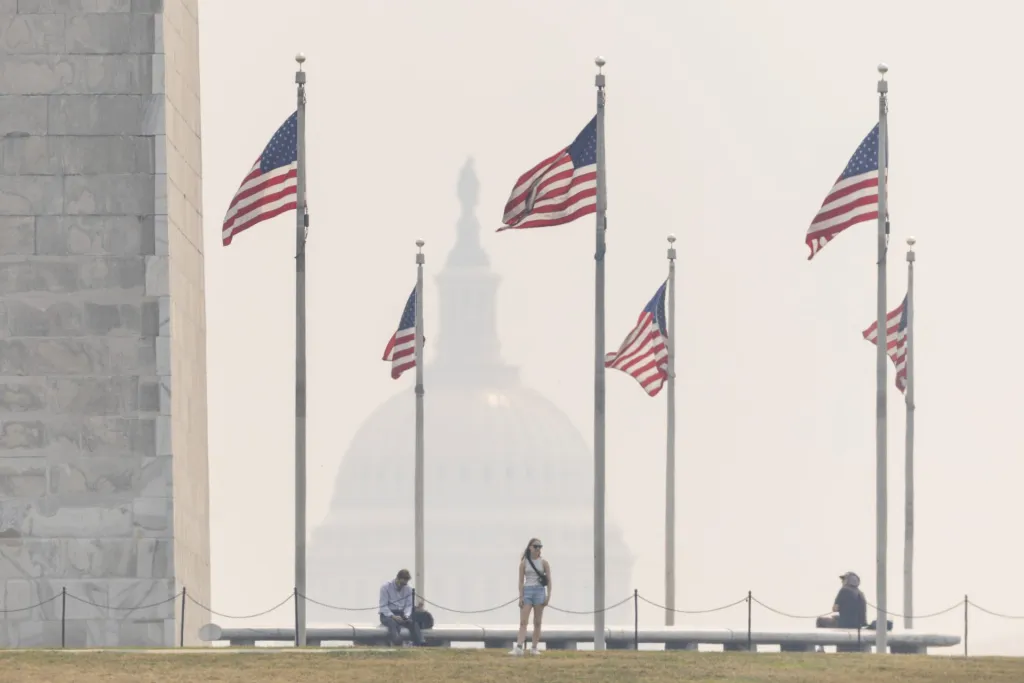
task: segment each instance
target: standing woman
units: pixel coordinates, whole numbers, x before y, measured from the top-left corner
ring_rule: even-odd
[[[518,578],[519,590],[520,622],[517,642],[510,655],[523,655],[524,651],[527,625],[531,610],[533,611],[533,633],[531,653],[535,655],[539,653],[537,648],[540,638],[543,611],[550,601],[552,583],[549,562],[541,557],[542,542],[534,537],[528,544],[519,564]]]

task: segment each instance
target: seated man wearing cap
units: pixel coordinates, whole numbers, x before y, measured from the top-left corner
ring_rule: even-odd
[[[818,617],[816,626],[820,628],[842,628],[857,629],[867,626],[866,617],[867,607],[866,598],[859,588],[860,580],[854,572],[847,572],[839,577],[842,582],[842,586],[835,599],[832,611],[837,614]]]
[[[407,628],[415,645],[423,645],[424,640],[418,624],[413,620],[413,602],[412,589],[408,584],[411,577],[409,570],[401,569],[394,580],[389,581],[382,585],[379,596],[379,614],[381,623],[388,629],[389,640],[393,646],[402,646],[401,628]]]

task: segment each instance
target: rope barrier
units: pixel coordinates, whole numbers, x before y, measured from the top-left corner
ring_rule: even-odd
[[[363,607],[346,607],[329,604],[299,593],[293,593],[266,610],[246,615],[231,615],[219,612],[200,602],[191,595],[183,591],[163,600],[132,606],[116,606],[100,604],[65,591],[31,605],[16,608],[0,607],[0,614],[9,614],[29,611],[46,605],[64,597],[96,608],[129,613],[158,607],[178,600],[183,597],[201,609],[223,619],[242,620],[258,618],[276,611],[297,597],[326,609],[349,612],[366,612],[377,611],[381,608],[376,604]],[[690,609],[670,608],[637,593],[635,599],[657,609],[680,614],[696,615],[716,613],[736,607],[749,601],[774,614],[791,619],[808,620],[828,615],[833,612],[805,615],[789,613],[774,607],[751,595],[718,607],[703,609]],[[948,614],[966,605],[990,616],[1010,620],[1024,620],[1024,615],[1015,615],[992,610],[967,599],[963,599],[944,609],[929,613],[909,615],[914,620],[934,618]],[[443,605],[417,594],[417,600],[436,609],[450,613],[471,615],[495,612],[518,603],[518,597],[488,608],[478,609],[459,609]],[[633,600],[633,594],[600,610],[573,610],[549,604],[546,609],[565,614],[578,615],[591,615],[615,609]],[[883,615],[895,618],[908,618],[908,615],[882,610]],[[877,611],[878,607],[868,601],[867,608]]]
[[[882,610],[882,613],[887,616],[898,618],[926,619],[946,614],[956,609],[961,608],[964,604],[964,600],[961,600],[953,605],[943,610],[931,613],[920,615],[906,615]],[[878,607],[870,603],[867,603],[868,607],[874,610],[878,610]]]
[[[747,596],[730,604],[710,609],[698,610],[687,610],[672,608],[656,603],[639,594],[637,596],[639,600],[662,610],[677,613],[694,615],[699,614],[705,614],[717,612],[725,610],[747,602]]]
[[[241,620],[255,618],[271,613],[283,606],[292,600],[294,596],[290,595],[286,598],[272,607],[261,612],[250,615],[242,616],[233,616],[217,612],[194,599],[191,595],[188,595],[188,600],[200,608],[208,611],[212,614],[219,617],[229,619],[237,619]]]
[[[0,614],[16,613],[31,610],[45,605],[61,597],[61,594],[57,594],[50,598],[41,602],[25,607],[10,609],[0,609]]]
[[[563,609],[550,605],[546,608],[562,613],[578,615],[591,615],[605,612],[618,607],[632,600],[635,596],[631,595],[626,598],[616,603],[599,610],[593,611],[576,611],[565,609]]]
[[[967,599],[967,604],[986,614],[1004,619],[1013,620],[1017,620],[1024,619],[1024,615],[1012,615],[995,612],[987,609]],[[963,604],[963,600],[962,602],[959,604]]]

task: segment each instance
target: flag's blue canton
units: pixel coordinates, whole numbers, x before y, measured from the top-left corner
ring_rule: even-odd
[[[906,296],[901,305],[902,310],[900,320],[897,328],[898,333],[906,331],[908,323],[908,313],[907,300]]]
[[[297,112],[292,114],[274,135],[262,153],[260,160],[260,168],[262,173],[266,173],[275,169],[295,163],[297,159]]]
[[[398,326],[398,330],[403,330],[415,327],[415,306],[416,290],[414,289],[410,295]]]
[[[866,136],[849,161],[840,178],[841,180],[873,171],[877,171],[878,167],[879,128],[877,124],[870,133]]]
[[[597,140],[596,119],[596,115],[585,128],[580,133],[567,150],[575,168],[596,164],[596,144]]]
[[[656,324],[664,337],[667,338],[667,330],[665,310],[665,299],[666,283],[663,283],[654,296],[647,305],[643,311],[651,313],[654,318]]]

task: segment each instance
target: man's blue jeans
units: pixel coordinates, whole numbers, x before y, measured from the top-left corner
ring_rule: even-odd
[[[393,617],[380,614],[380,622],[387,627],[389,640],[393,646],[402,646],[401,628],[404,627],[408,629],[412,639],[416,645],[422,645],[424,641],[423,637],[418,625],[412,619],[407,619],[403,616],[399,617],[400,621]]]

